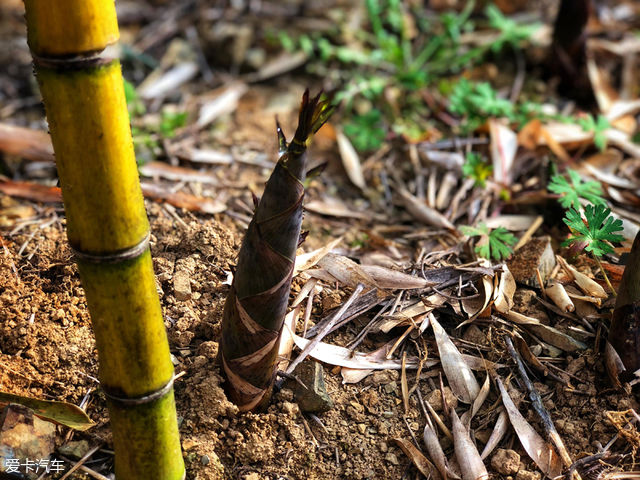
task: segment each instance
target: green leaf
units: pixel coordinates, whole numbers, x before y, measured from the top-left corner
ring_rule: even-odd
[[[352,117],[350,122],[344,124],[344,133],[348,136],[356,150],[362,152],[376,150],[382,146],[386,135],[386,131],[383,125],[381,112],[375,108],[366,113],[361,115],[356,115]]]
[[[478,154],[470,151],[466,156],[465,162],[463,163],[462,170],[464,176],[474,180],[476,186],[484,187],[486,184],[486,180],[491,176],[492,172],[493,166],[487,162]]]
[[[604,132],[612,126],[607,119],[600,114],[595,121],[592,115],[589,114],[579,118],[576,121],[583,130],[587,132],[593,132],[594,136],[594,143],[597,148],[602,151],[606,149],[607,144],[607,140]]]
[[[582,198],[595,205],[606,205],[606,202],[602,196],[603,192],[600,183],[596,181],[589,181],[583,182],[578,172],[568,168],[568,174],[571,182],[561,175],[557,174],[553,176],[548,186],[548,190],[554,193],[561,195],[559,201],[564,208],[577,208],[581,205],[579,199]]]
[[[614,233],[623,230],[622,220],[618,219],[614,219],[610,214],[611,210],[604,205],[600,204],[596,205],[585,205],[584,216],[586,220],[586,225],[577,209],[572,208],[567,211],[563,222],[568,225],[572,233],[570,237],[561,245],[566,246],[576,243],[586,243],[585,249],[590,252],[596,257],[600,257],[604,254],[613,252],[613,249],[609,242],[620,242],[624,240],[624,236]]]
[[[485,223],[480,223],[477,227],[467,226],[461,226],[460,231],[465,235],[470,237],[479,236],[480,240],[476,243],[475,251],[482,257],[499,261],[507,257],[513,253],[513,247],[517,242],[517,238],[502,227],[500,227],[490,230]]]

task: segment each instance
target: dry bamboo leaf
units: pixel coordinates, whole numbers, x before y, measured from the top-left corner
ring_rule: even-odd
[[[217,90],[217,94],[215,98],[204,103],[200,108],[197,124],[198,128],[204,128],[222,115],[234,112],[237,107],[239,99],[245,94],[248,89],[247,85],[243,83],[234,83]]]
[[[424,152],[427,161],[439,166],[443,167],[447,170],[454,171],[461,173],[463,164],[465,160],[463,155],[458,152],[454,152],[438,150],[428,150]]]
[[[512,130],[492,118],[489,122],[491,141],[490,148],[493,165],[493,176],[495,181],[501,184],[510,185],[512,181],[512,167],[518,145],[517,135]]]
[[[516,289],[516,283],[514,278],[507,266],[505,264],[499,278],[498,288],[494,292],[494,307],[498,312],[505,313],[511,309],[514,303],[513,299]]]
[[[462,354],[462,357],[466,365],[473,370],[478,371],[491,371],[504,368],[508,365],[490,361],[486,359],[467,354]]]
[[[42,400],[34,398],[2,392],[0,392],[0,406],[12,403],[22,405],[32,410],[35,415],[43,419],[81,431],[85,431],[95,425],[87,415],[85,411],[73,404],[65,402]]]
[[[455,226],[443,215],[438,211],[427,206],[424,202],[413,195],[408,191],[403,188],[398,190],[398,192],[408,212],[417,220],[429,225],[437,227],[444,228],[451,230],[455,230]]]
[[[585,169],[599,181],[618,188],[625,189],[635,189],[640,187],[639,184],[626,178],[621,177],[612,173],[607,172],[584,161],[583,165]]]
[[[409,415],[409,391],[406,372],[406,351],[404,351],[402,356],[401,375],[401,390],[404,409],[405,415]]]
[[[319,261],[341,242],[343,237],[339,237],[323,247],[322,247],[311,252],[302,254],[297,256],[294,269],[294,276],[298,273],[309,269],[316,265]]]
[[[531,227],[535,223],[538,216],[534,215],[498,215],[498,216],[489,218],[485,222],[488,228],[492,229],[502,227],[511,231],[525,231]]]
[[[374,371],[373,369],[357,369],[346,367],[342,367],[340,372],[343,379],[343,384],[349,384],[358,383]],[[379,361],[385,361],[389,352],[390,352],[397,340],[393,339],[375,351],[368,354],[370,359],[376,359]],[[432,360],[428,360],[422,365],[430,368],[434,366],[439,362],[434,359]]]
[[[510,421],[523,447],[531,459],[533,460],[543,473],[551,478],[557,477],[562,472],[562,463],[554,448],[543,439],[533,428],[522,415],[518,410],[505,388],[500,378],[495,378],[500,390],[503,403]]]
[[[150,75],[136,89],[141,98],[148,100],[160,98],[165,96],[190,80],[198,73],[199,69],[197,62],[183,62],[158,76],[154,75]]]
[[[539,337],[547,343],[564,351],[572,352],[578,350],[586,349],[587,345],[560,331],[552,327],[542,324],[539,320],[524,315],[514,311],[509,311],[505,315],[508,319],[513,322],[523,326],[534,334]]]
[[[343,165],[348,177],[352,183],[361,189],[366,187],[365,181],[358,155],[348,138],[344,135],[340,129],[336,129],[336,139]]]
[[[355,369],[373,370],[390,369],[394,369],[399,370],[402,366],[402,361],[393,359],[380,359],[374,354],[367,354],[359,352],[354,352],[347,348],[320,342],[309,352],[309,356],[328,364]],[[311,341],[292,333],[293,339],[297,347],[304,350]],[[418,367],[419,362],[417,358],[414,357],[407,359],[406,368],[414,369]]]
[[[479,393],[480,387],[471,369],[465,362],[462,356],[447,334],[436,319],[433,316],[430,320],[437,345],[442,366],[452,391],[459,399],[466,403],[472,403]]]
[[[423,438],[428,455],[430,456],[443,479],[447,479],[449,475],[447,471],[447,463],[445,455],[437,435],[434,429],[430,424],[430,418],[428,420],[423,431]]]
[[[612,384],[618,389],[622,389],[622,385],[619,378],[620,374],[626,371],[626,369],[618,353],[610,343],[609,341],[606,341],[605,348],[605,365],[607,372]]]
[[[493,278],[487,275],[483,275],[480,282],[479,282],[481,286],[479,295],[473,298],[462,298],[460,301],[460,305],[462,309],[467,315],[469,319],[462,323],[461,326],[470,322],[483,312],[491,302],[493,295]]]
[[[289,363],[291,357],[291,353],[294,345],[294,341],[290,332],[295,331],[295,325],[301,309],[300,305],[298,305],[285,316],[284,323],[286,326],[283,330],[282,334],[280,338],[280,343],[278,352],[278,356],[281,360],[278,365],[279,370],[285,371]]]
[[[158,177],[173,181],[196,182],[206,184],[220,185],[220,181],[218,177],[209,172],[205,172],[183,167],[173,166],[163,162],[149,162],[138,167],[139,173],[143,176],[153,178]]]
[[[558,282],[553,282],[550,286],[545,289],[545,292],[552,301],[557,306],[563,311],[567,312],[571,312],[575,311],[575,307],[563,285]]]
[[[335,284],[339,281],[325,270],[317,268],[315,269],[306,270],[306,271],[302,273],[303,277],[307,278],[312,278],[323,281],[328,284]]]
[[[438,470],[409,440],[398,438],[393,438],[396,443],[419,470],[426,478],[432,478],[436,480],[443,480]]]
[[[372,214],[363,212],[356,211],[351,207],[347,206],[345,203],[338,199],[332,198],[326,198],[322,200],[313,200],[305,203],[305,210],[312,212],[317,214],[341,218],[370,219]]]
[[[141,187],[145,197],[164,201],[176,207],[198,212],[212,214],[224,212],[227,208],[226,204],[216,200],[208,198],[195,196],[181,191],[173,192],[165,189],[161,186],[156,184],[141,182]]]
[[[578,286],[585,294],[602,299],[609,298],[603,287],[596,282],[567,263],[565,259],[557,255],[556,256],[557,260],[563,268],[574,280]]]
[[[471,439],[467,430],[458,417],[453,407],[451,410],[451,421],[452,425],[451,429],[453,436],[454,449],[456,456],[462,475],[462,480],[477,480],[488,479],[489,475],[475,445]]]
[[[365,272],[360,265],[346,257],[341,255],[333,254],[329,253],[318,261],[318,266],[320,266],[341,283],[347,286],[354,287],[358,284],[361,283],[369,287],[378,287],[372,276]]]
[[[230,165],[233,161],[233,155],[229,153],[217,150],[207,149],[201,149],[190,147],[182,149],[175,153],[179,158],[187,160],[195,163],[199,163],[215,165]]]
[[[615,128],[610,128],[612,129],[605,130],[604,134],[609,144],[615,146],[619,148],[631,156],[636,158],[640,157],[640,145],[639,145],[631,140],[630,135]]]
[[[420,277],[408,274],[395,270],[379,266],[371,265],[361,265],[360,268],[366,273],[371,276],[379,288],[396,290],[397,289],[414,289],[425,288],[435,284],[434,282],[430,282]]]
[[[27,128],[1,123],[0,126],[0,151],[12,155],[19,156],[28,160],[45,162],[50,161],[54,161],[54,155],[53,148],[49,134],[45,131]]]
[[[548,370],[541,362],[533,353],[523,338],[517,332],[513,332],[512,337],[515,342],[515,346],[521,356],[527,363],[535,368],[539,371],[546,377]]]
[[[484,460],[500,443],[505,434],[507,433],[509,424],[507,415],[506,411],[502,409],[497,419],[492,432],[481,454],[481,458]]]
[[[450,205],[451,198],[451,194],[453,190],[457,185],[459,176],[450,171],[447,171],[444,176],[440,184],[436,199],[436,208],[439,210],[443,210]]]
[[[59,187],[51,187],[30,182],[17,182],[9,180],[0,180],[0,192],[12,197],[22,198],[43,203],[57,203],[62,202],[62,195]]]
[[[461,420],[464,425],[468,430],[470,427],[471,421],[476,414],[482,406],[486,399],[490,391],[490,386],[489,375],[487,374],[484,381],[482,386],[477,396],[474,400],[471,409],[466,412],[461,416]]]
[[[306,53],[300,50],[293,53],[284,52],[266,63],[256,72],[247,76],[247,80],[251,82],[257,82],[278,76],[295,69],[303,65],[307,61],[308,57]]]

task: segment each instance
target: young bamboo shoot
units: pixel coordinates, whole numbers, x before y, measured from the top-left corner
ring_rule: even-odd
[[[303,210],[304,182],[306,175],[306,142],[309,136],[314,133],[325,123],[331,112],[328,103],[320,100],[320,95],[310,99],[308,90],[303,97],[300,109],[298,126],[293,140],[288,145],[280,126],[277,130],[281,156],[268,182],[245,235],[238,258],[237,267],[232,285],[225,304],[219,355],[227,381],[227,391],[230,398],[243,411],[255,409],[268,401],[276,372],[278,346],[288,301],[296,251],[299,241]]]

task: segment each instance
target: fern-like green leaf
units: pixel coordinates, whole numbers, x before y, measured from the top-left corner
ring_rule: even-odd
[[[548,186],[548,190],[554,193],[561,195],[559,201],[564,208],[577,208],[581,205],[579,199],[582,198],[595,205],[601,205],[606,206],[606,202],[602,196],[603,192],[600,183],[596,181],[589,181],[583,182],[578,172],[568,168],[568,173],[570,182],[564,177],[558,174],[553,176]]]
[[[600,257],[606,253],[612,253],[613,249],[609,242],[622,242],[624,237],[614,232],[623,231],[622,221],[614,218],[610,216],[611,210],[604,205],[600,204],[596,205],[587,205],[584,210],[585,224],[579,212],[573,208],[567,211],[563,222],[568,225],[573,234],[563,244],[564,247],[575,243],[582,243],[586,244],[585,249],[590,252],[596,257]]]
[[[465,235],[470,237],[479,236],[480,238],[475,247],[475,251],[483,258],[492,259],[499,261],[507,257],[513,253],[513,245],[517,243],[517,238],[502,227],[499,227],[491,230],[485,223],[480,223],[477,227],[467,226],[461,226],[460,231]]]

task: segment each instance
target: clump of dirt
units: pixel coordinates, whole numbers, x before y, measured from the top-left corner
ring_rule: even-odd
[[[342,385],[339,373],[325,369],[327,389],[335,405],[333,409],[316,417],[301,414],[290,387],[276,392],[265,412],[241,414],[225,395],[217,361],[219,327],[229,279],[241,239],[233,224],[223,224],[221,219],[188,217],[179,219],[158,204],[148,204],[152,225],[152,252],[176,373],[185,373],[176,381],[175,390],[183,447],[189,479],[203,480],[232,479],[253,480],[282,478],[295,479],[333,479],[414,478],[418,472],[392,439],[396,437],[420,439],[425,421],[413,394],[406,410],[403,404],[400,377],[397,371],[377,371],[355,385]],[[0,389],[15,393],[78,403],[90,391],[89,414],[98,425],[83,435],[110,441],[104,397],[96,390],[97,356],[84,295],[65,237],[64,221],[5,239],[0,264]],[[607,391],[602,361],[589,349],[584,355],[554,359],[554,378],[539,376],[537,386],[572,457],[594,451],[596,443],[606,444],[617,432],[603,412],[638,407],[633,398]],[[536,469],[512,434],[501,443],[503,457],[495,459],[496,467],[522,478],[536,478]],[[421,372],[419,391],[441,414],[443,405],[436,372]],[[491,357],[492,327],[478,322],[463,329],[460,337],[475,342]],[[479,413],[475,426],[476,438],[484,442],[491,433],[497,412],[494,408]],[[316,319],[345,300],[342,294],[327,294],[312,313]],[[516,299],[516,309],[548,322],[524,291]],[[527,420],[539,429],[539,421],[524,399],[520,403]],[[360,348],[374,350],[389,338],[369,337]],[[331,337],[331,342],[342,343],[351,339],[355,329]],[[444,398],[455,407],[454,395],[445,387]],[[486,405],[501,404],[493,392]],[[415,386],[415,372],[409,373],[409,388]],[[453,448],[445,439],[442,444],[449,455]]]

